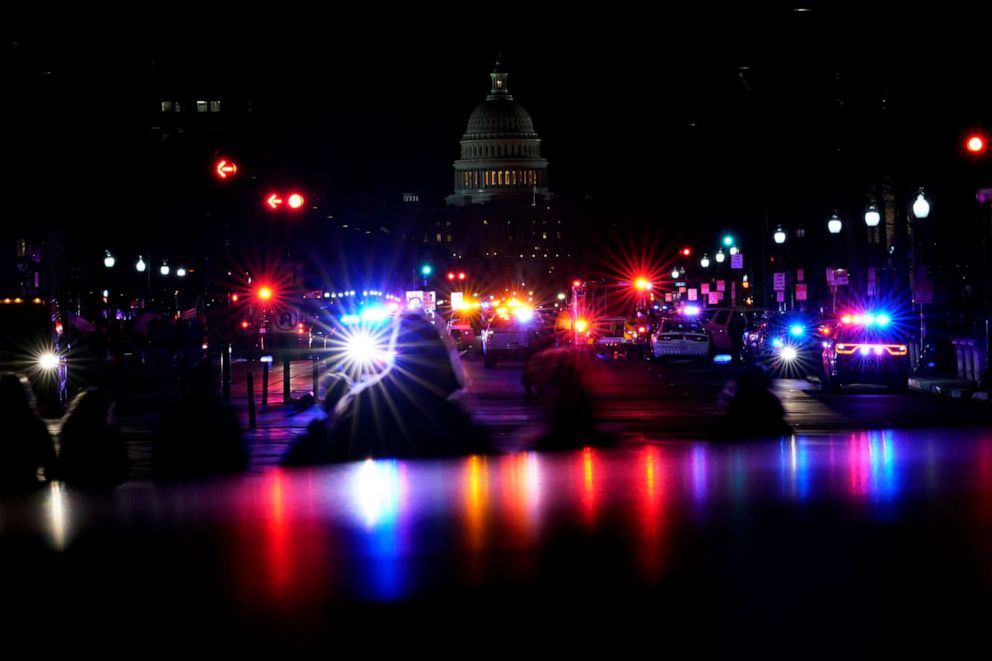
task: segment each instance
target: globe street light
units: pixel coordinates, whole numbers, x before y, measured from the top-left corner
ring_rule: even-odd
[[[930,205],[925,197],[922,189],[920,189],[917,199],[914,201],[912,209],[915,217],[922,220],[928,218],[930,211]]]
[[[167,263],[163,262],[162,266],[160,268],[160,272],[162,276],[168,276],[170,272],[170,268]]]
[[[832,234],[840,234],[842,227],[842,222],[839,218],[835,212],[828,221],[828,231]]]
[[[680,276],[680,272],[679,268],[675,267],[672,271],[671,274],[673,279],[677,280]]]
[[[785,243],[786,239],[786,234],[781,225],[779,225],[773,235],[773,239],[775,243],[780,245]]]
[[[725,260],[726,256],[722,249],[723,248],[720,248],[715,255],[715,260],[716,258],[717,263],[723,263]]]
[[[135,266],[137,272],[141,273],[145,272],[147,266],[140,254],[138,260]]]
[[[708,255],[704,253],[700,261],[700,264],[702,268],[708,268],[710,265],[710,260],[708,257]]]
[[[181,278],[186,276],[187,272],[185,268],[181,267],[179,267],[176,272],[177,277]]]
[[[736,245],[734,245],[730,247],[729,252],[731,256],[736,255],[738,254],[739,250]]]
[[[871,228],[877,227],[879,225],[881,217],[874,202],[871,202],[866,212],[864,217],[866,225]]]
[[[113,268],[116,262],[115,258],[112,255],[109,251],[105,251],[105,257],[103,261],[106,268]]]

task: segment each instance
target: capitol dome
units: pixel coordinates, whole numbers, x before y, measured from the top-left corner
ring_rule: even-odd
[[[461,140],[461,158],[454,163],[455,191],[447,199],[448,205],[461,206],[473,204],[486,204],[496,201],[526,201],[536,205],[538,197],[543,201],[551,198],[547,186],[547,161],[540,155],[540,139],[534,128],[531,116],[511,95],[508,88],[508,77],[498,61],[491,75],[491,89],[485,100],[471,113],[466,131]]]

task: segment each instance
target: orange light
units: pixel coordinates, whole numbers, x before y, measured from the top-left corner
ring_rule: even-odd
[[[297,193],[293,193],[288,197],[287,202],[288,206],[293,209],[298,209],[302,207],[305,201],[303,196]]]
[[[261,287],[258,291],[258,297],[263,300],[270,300],[273,295],[271,288],[267,287]]]
[[[652,289],[652,284],[644,278],[638,278],[635,282],[635,286],[638,290],[645,291]]]
[[[575,323],[575,330],[580,333],[584,333],[588,328],[588,322],[583,319],[577,319]]]
[[[853,319],[850,315],[845,315],[841,317],[841,322],[845,324],[848,324],[852,323]]]

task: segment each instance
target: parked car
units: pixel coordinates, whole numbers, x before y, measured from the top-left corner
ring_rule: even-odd
[[[660,324],[658,330],[652,337],[651,344],[653,356],[657,359],[672,358],[685,358],[706,359],[710,356],[711,348],[711,341],[710,336],[699,320],[687,317],[663,319]]]

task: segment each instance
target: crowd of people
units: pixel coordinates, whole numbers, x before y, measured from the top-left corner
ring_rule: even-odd
[[[421,313],[407,312],[396,318],[389,356],[393,356],[378,373],[355,381],[342,372],[328,375],[322,402],[323,412],[289,448],[281,462],[289,466],[312,465],[372,458],[416,458],[449,457],[493,452],[488,430],[475,422],[465,406],[465,383],[460,361],[450,344]],[[0,449],[0,491],[26,491],[55,479],[82,489],[111,489],[129,479],[129,460],[125,440],[113,419],[114,399],[106,389],[88,388],[74,397],[60,423],[56,444],[36,406],[30,384],[23,375],[0,373],[0,415],[7,423]],[[212,365],[205,359],[186,371],[180,400],[162,412],[152,438],[152,473],[155,480],[170,482],[241,473],[249,467],[249,453],[236,411],[217,394]],[[535,449],[551,450],[613,444],[613,437],[597,429],[595,403],[589,381],[591,356],[566,348],[546,348],[530,357],[523,372],[523,381],[539,394],[547,387],[554,390],[546,426],[535,439]],[[715,427],[715,438],[788,434],[781,404],[769,390],[766,377],[752,370],[742,372],[724,388],[720,403],[724,414]]]

